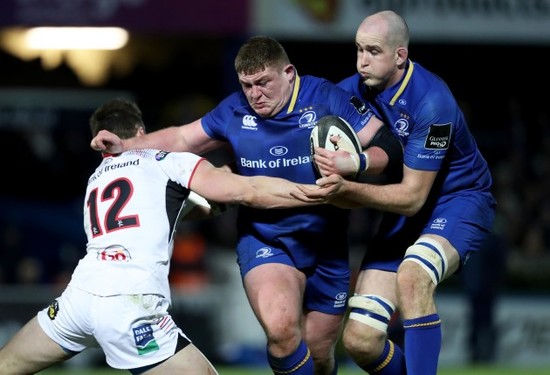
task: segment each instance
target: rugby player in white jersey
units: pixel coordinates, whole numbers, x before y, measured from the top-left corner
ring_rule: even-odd
[[[292,198],[290,193],[296,185],[284,179],[259,176],[243,177],[215,167],[206,159],[191,153],[172,153],[155,149],[138,149],[114,155],[103,153],[102,162],[89,178],[84,203],[84,227],[87,237],[86,253],[77,266],[67,287],[59,297],[30,320],[0,351],[0,374],[7,375],[35,373],[70,358],[88,348],[101,347],[106,357],[107,364],[114,368],[128,370],[133,374],[218,374],[212,364],[191,342],[171,318],[169,311],[171,300],[168,276],[173,246],[173,237],[183,212],[189,209],[191,189],[209,201],[246,205],[257,208],[282,208],[305,204]],[[145,134],[145,129],[139,108],[132,102],[115,98],[97,109],[89,121],[93,136],[104,128],[124,139]]]

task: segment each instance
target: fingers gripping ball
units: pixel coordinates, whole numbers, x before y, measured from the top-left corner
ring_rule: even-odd
[[[358,153],[362,151],[361,145],[358,137],[355,131],[348,122],[340,117],[331,115],[329,116],[325,116],[320,119],[312,130],[310,137],[312,155],[314,151],[312,147],[320,147],[334,151],[342,149],[350,153]],[[336,134],[340,139],[337,144],[330,141],[330,138]]]
[[[310,137],[310,149],[312,160],[313,162],[314,148],[319,147],[334,151],[341,149],[350,153],[351,154],[357,154],[361,153],[362,149],[360,141],[355,131],[347,121],[338,116],[330,115],[321,118],[311,132]],[[339,137],[338,143],[332,143],[331,138],[335,135]],[[313,163],[317,172],[320,174],[317,165]]]

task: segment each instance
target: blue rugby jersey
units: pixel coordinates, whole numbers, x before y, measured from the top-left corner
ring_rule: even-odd
[[[311,76],[297,76],[291,99],[285,108],[272,118],[265,118],[258,116],[249,105],[244,94],[240,90],[227,97],[215,108],[202,118],[202,125],[206,133],[212,138],[230,143],[233,149],[238,171],[243,176],[261,175],[282,177],[300,183],[315,183],[317,178],[311,158],[309,137],[312,129],[318,120],[325,115],[337,115],[348,121],[356,131],[361,130],[372,116],[372,111],[368,110],[362,101],[327,80]],[[268,244],[288,249],[294,254],[297,267],[308,267],[314,264],[317,252],[336,251],[336,249],[318,249],[336,239],[343,244],[341,248],[347,255],[347,211],[329,205],[279,210],[264,210],[245,207],[239,207],[238,223],[239,235],[251,234]]]
[[[413,169],[439,172],[428,199],[437,202],[446,200],[450,195],[457,194],[464,195],[477,192],[491,193],[492,180],[488,165],[479,150],[474,139],[469,130],[463,114],[446,83],[439,77],[418,64],[408,60],[406,71],[401,80],[381,93],[373,94],[363,83],[361,77],[358,73],[339,82],[339,86],[363,99],[379,118],[389,125],[392,131],[400,140],[404,147],[404,164]]]

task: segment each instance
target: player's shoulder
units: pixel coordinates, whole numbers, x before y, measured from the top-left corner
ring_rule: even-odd
[[[138,174],[142,173],[143,170],[151,171],[156,168],[149,160],[155,160],[155,155],[158,150],[144,149],[132,149],[119,154],[105,154],[100,164],[95,171],[90,177],[89,182],[97,180],[104,175],[112,179],[114,175],[119,177]]]
[[[195,154],[190,153],[186,152],[172,152],[164,150],[158,149],[149,149],[137,149],[125,151],[124,153],[120,154],[119,160],[127,162],[132,162],[136,165],[139,165],[137,160],[143,160],[145,164],[157,164],[162,162],[166,163],[174,161],[190,160],[195,161]]]
[[[173,180],[178,180],[180,176],[193,173],[200,161],[204,159],[204,157],[191,152],[173,152],[156,149],[148,149],[146,150],[141,150],[147,160],[144,160],[143,164],[143,168],[152,171],[154,170],[159,171]]]
[[[414,62],[412,81],[415,85],[420,85],[429,89],[427,93],[436,96],[440,95],[442,92],[446,94],[450,93],[447,84],[442,77],[441,77],[436,73],[428,69],[419,63],[418,62]]]
[[[301,86],[304,89],[300,91],[302,91],[323,99],[323,101],[329,100],[330,101],[334,99],[349,100],[353,95],[352,91],[346,90],[335,83],[327,79],[313,76],[303,76],[309,79],[302,81]]]
[[[189,160],[194,162],[203,157],[191,152],[177,152],[169,151],[158,149],[144,149],[139,151],[143,152],[144,157],[152,159],[155,161],[160,162],[167,160],[177,159],[178,160]]]
[[[325,78],[311,75],[304,75],[302,76],[298,76],[300,88],[303,89],[312,91],[321,86],[329,86],[334,85],[334,83]]]
[[[120,155],[121,158],[136,158],[136,157],[140,158],[149,159],[149,158],[154,159],[155,155],[162,150],[154,149],[132,149],[126,151],[121,154]]]
[[[224,128],[234,117],[250,113],[251,109],[243,92],[240,90],[232,93],[223,99],[212,109],[205,114],[200,120],[201,125],[208,135],[215,138],[216,136],[207,129],[214,128]]]
[[[408,83],[406,83],[407,87],[400,98],[401,99],[412,104],[420,109],[432,106],[446,106],[454,101],[454,98],[449,88],[443,79],[433,72],[427,69],[420,64],[415,62],[412,67],[413,71]]]
[[[220,109],[221,108],[223,109],[239,107],[246,104],[247,102],[246,98],[242,90],[237,90],[239,91],[235,91],[228,95],[223,99],[216,105],[216,108]]]
[[[359,73],[356,73],[352,75],[343,79],[338,82],[337,83],[337,87],[338,86],[345,90],[349,92],[356,92],[358,88],[361,84],[362,86],[362,81],[361,77]]]
[[[298,102],[326,102],[334,92],[334,90],[341,90],[332,82],[324,78],[310,75],[306,75],[298,77],[299,80],[294,87],[298,89]]]

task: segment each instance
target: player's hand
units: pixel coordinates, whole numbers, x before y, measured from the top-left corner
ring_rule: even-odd
[[[293,192],[292,194],[294,198],[307,202],[317,202],[330,203],[331,199],[336,198],[342,186],[344,180],[342,176],[334,174],[327,177],[323,177],[317,180],[316,185],[297,185],[299,192]]]
[[[290,193],[294,198],[309,203],[318,203],[331,204],[338,207],[347,209],[359,207],[361,206],[357,203],[347,199],[344,188],[347,181],[341,175],[334,174],[327,177],[323,177],[317,180],[316,186],[308,185],[297,185],[299,192]]]
[[[118,136],[106,130],[102,130],[91,140],[90,147],[95,150],[113,154],[117,154],[122,153],[124,149],[122,141]]]
[[[319,147],[315,148],[314,160],[322,176],[329,176],[333,174],[337,174],[343,176],[354,176],[357,174],[359,167],[359,157],[356,153],[355,155],[341,149],[336,151],[332,151]],[[330,141],[337,144],[339,137],[333,136]]]

